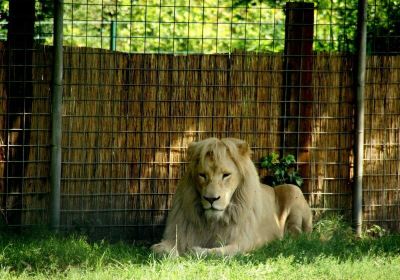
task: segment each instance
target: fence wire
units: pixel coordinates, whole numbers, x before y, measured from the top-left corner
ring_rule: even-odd
[[[254,153],[253,160],[257,165],[260,158],[273,152],[295,154],[304,183],[302,188],[316,216],[330,211],[350,218],[353,173],[354,97],[353,75],[357,13],[357,1],[310,1],[288,4],[283,1],[221,0],[101,0],[64,0],[64,71],[61,203],[61,229],[66,230],[80,230],[97,237],[140,239],[152,239],[160,236],[177,182],[185,170],[187,145],[191,142],[209,137],[237,137],[248,141]],[[15,0],[0,5],[0,183],[2,222],[10,226],[21,227],[48,224],[50,137],[50,91],[53,35],[52,1],[30,0],[31,6],[15,11]],[[393,230],[399,230],[400,144],[399,56],[400,4],[394,0],[384,1],[369,1],[368,15],[367,70],[363,206],[366,225],[379,224]],[[29,14],[33,15],[32,31],[11,26]],[[259,169],[262,178],[267,175],[266,170]]]
[[[369,1],[368,18],[368,50],[370,54],[367,61],[366,82],[365,127],[364,158],[363,202],[364,218],[367,225],[378,224],[389,230],[400,231],[400,202],[399,198],[400,184],[400,156],[399,151],[400,137],[400,102],[399,88],[400,76],[399,59],[400,49],[399,45],[400,35],[400,4],[395,1]]]

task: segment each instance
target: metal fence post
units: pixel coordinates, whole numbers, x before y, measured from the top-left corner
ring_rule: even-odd
[[[356,79],[356,100],[355,123],[354,163],[354,178],[353,201],[353,224],[356,235],[360,237],[362,228],[362,186],[363,174],[364,130],[364,103],[365,81],[366,57],[366,40],[367,28],[366,24],[367,14],[367,0],[362,0],[358,2],[357,42],[356,43],[357,50]]]
[[[116,21],[111,21],[110,26],[110,49],[111,51],[115,51],[116,49],[116,41],[117,25]]]
[[[63,0],[58,0],[54,2],[54,45],[53,68],[51,116],[51,131],[52,135],[51,140],[51,150],[50,173],[51,198],[50,221],[50,225],[53,230],[58,231],[60,224],[60,197],[61,175],[61,149],[62,127],[62,104],[63,82]]]

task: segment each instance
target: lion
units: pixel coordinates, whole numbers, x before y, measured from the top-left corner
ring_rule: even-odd
[[[177,256],[192,252],[203,255],[211,255],[230,256],[251,251],[260,247],[275,239],[281,239],[285,233],[298,234],[312,231],[312,215],[311,210],[299,187],[288,184],[272,187],[261,184],[257,170],[251,159],[251,151],[248,144],[244,141],[232,138],[209,138],[198,142],[191,143],[188,148],[188,170],[178,184],[176,192],[173,198],[172,207],[168,215],[166,226],[161,242],[152,246],[152,250],[157,254],[162,255]]]

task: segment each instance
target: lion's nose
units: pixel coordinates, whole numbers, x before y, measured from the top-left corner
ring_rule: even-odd
[[[204,196],[202,197],[212,205],[216,200],[220,199],[220,196],[216,197],[208,197]]]

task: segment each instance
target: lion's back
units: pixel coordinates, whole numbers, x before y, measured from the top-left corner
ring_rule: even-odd
[[[297,206],[295,207],[301,207],[308,206],[308,204],[304,197],[303,193],[299,187],[291,184],[282,184],[284,185],[279,185],[273,188],[279,204],[281,208],[283,207],[285,208]]]

